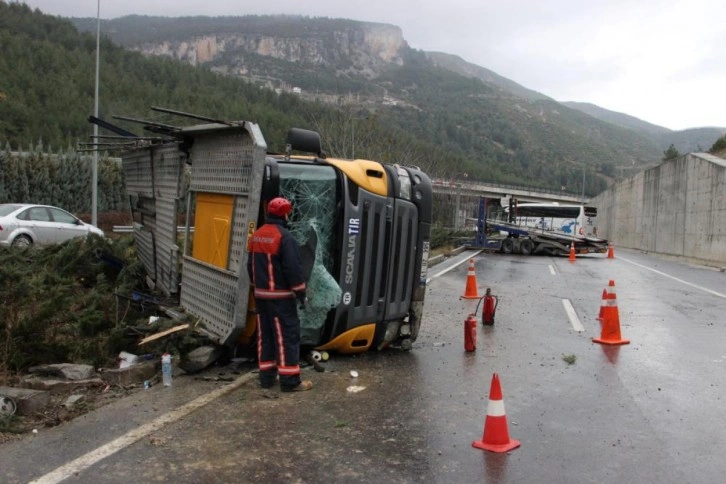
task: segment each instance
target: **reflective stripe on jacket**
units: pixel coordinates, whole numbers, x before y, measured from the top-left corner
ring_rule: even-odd
[[[267,222],[252,234],[250,245],[250,252],[247,265],[247,270],[254,287],[254,297],[260,299],[275,299],[304,298],[306,289],[299,247],[293,236],[285,227],[285,220],[274,217],[269,217]]]

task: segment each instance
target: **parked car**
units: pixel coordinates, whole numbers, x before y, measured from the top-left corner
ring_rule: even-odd
[[[53,206],[26,204],[0,204],[0,245],[4,246],[23,247],[35,244],[44,245],[59,243],[77,237],[83,237],[90,234],[94,234],[104,237],[103,231],[96,227],[83,221],[66,211]]]

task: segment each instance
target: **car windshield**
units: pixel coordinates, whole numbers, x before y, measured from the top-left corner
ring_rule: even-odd
[[[20,208],[20,205],[12,204],[0,204],[0,216],[4,216],[8,215],[13,212],[19,208]]]

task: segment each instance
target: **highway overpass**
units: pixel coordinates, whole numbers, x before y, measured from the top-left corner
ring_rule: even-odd
[[[473,228],[478,215],[478,206],[480,197],[504,200],[502,205],[508,205],[507,200],[512,197],[520,201],[550,203],[555,202],[577,204],[587,203],[588,199],[574,194],[559,190],[547,190],[511,185],[479,182],[475,181],[454,181],[437,178],[432,180],[434,196],[434,222],[455,229],[461,229],[468,226]]]

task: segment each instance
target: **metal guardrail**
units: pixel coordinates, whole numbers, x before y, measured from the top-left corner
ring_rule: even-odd
[[[133,231],[133,226],[120,226],[114,225],[111,230],[115,233],[132,233]],[[184,232],[185,228],[185,226],[177,226],[177,232]],[[194,232],[194,227],[190,227],[190,232]]]

